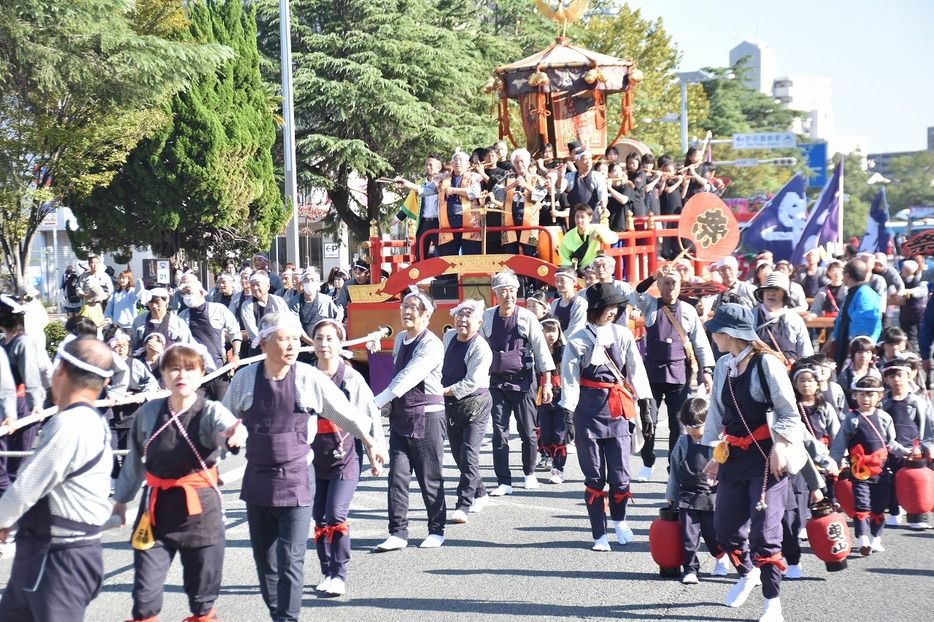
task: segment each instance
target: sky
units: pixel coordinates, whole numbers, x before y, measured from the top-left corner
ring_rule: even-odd
[[[632,0],[627,3],[633,10],[639,9],[644,19],[662,18],[663,25],[683,57],[678,71],[692,71],[705,67],[726,67],[729,63],[729,51],[744,40],[754,40],[775,49],[776,77],[791,75],[828,77],[832,79],[835,136],[867,136],[868,153],[924,150],[927,146],[927,127],[934,126],[934,38],[930,30],[934,24],[934,3],[929,0],[889,0],[881,2],[830,0],[716,0],[709,2],[693,0]]]

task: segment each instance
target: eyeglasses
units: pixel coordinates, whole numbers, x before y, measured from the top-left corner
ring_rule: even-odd
[[[410,304],[404,304],[400,306],[402,310],[419,312],[419,314],[422,310],[422,309],[419,305],[408,303]]]

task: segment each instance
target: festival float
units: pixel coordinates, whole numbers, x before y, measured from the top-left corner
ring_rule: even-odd
[[[613,57],[576,46],[565,36],[567,23],[581,18],[586,10],[586,0],[552,3],[537,0],[538,11],[558,24],[559,34],[552,45],[530,56],[496,68],[483,90],[494,97],[499,136],[515,148],[521,146],[510,120],[514,106],[520,114],[523,145],[535,156],[546,142],[555,146],[555,157],[568,157],[568,142],[577,141],[601,157],[609,143],[643,155],[650,152],[642,142],[626,136],[634,127],[634,102],[643,75],[634,60]],[[466,211],[475,226],[434,231],[445,233],[479,234],[481,239],[501,231],[529,232],[532,245],[537,245],[539,255],[501,254],[483,254],[434,257],[416,261],[415,219],[409,219],[408,238],[386,240],[373,222],[369,239],[360,246],[361,255],[371,266],[369,284],[351,286],[347,317],[348,338],[362,340],[368,335],[382,338],[382,349],[391,349],[388,326],[399,330],[398,299],[413,286],[430,293],[437,304],[429,327],[439,335],[454,324],[448,311],[465,298],[483,298],[488,305],[492,303],[491,276],[508,268],[529,280],[551,284],[557,266],[555,262],[562,235],[559,227],[488,225],[487,216],[501,210],[474,202]],[[657,270],[661,237],[678,236],[691,242],[690,258],[699,263],[717,260],[734,251],[739,241],[739,227],[731,210],[717,197],[710,195],[691,209],[694,217],[631,217],[626,231],[617,234],[621,245],[604,244],[603,252],[616,258],[616,277],[635,284]],[[619,133],[607,143],[607,96],[621,93]],[[686,288],[716,285],[711,283],[685,284]],[[662,222],[676,223],[669,229],[656,228]],[[717,293],[703,290],[695,295]]]

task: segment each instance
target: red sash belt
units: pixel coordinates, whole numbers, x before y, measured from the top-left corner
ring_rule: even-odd
[[[337,525],[328,525],[323,527],[315,526],[314,539],[317,542],[322,537],[326,537],[328,544],[332,542],[335,533],[340,533],[346,536],[348,533],[348,524],[346,521]]]
[[[580,387],[599,389],[606,389],[609,391],[608,400],[608,406],[611,417],[618,417],[623,416],[628,420],[635,418],[636,412],[632,394],[623,384],[617,383],[601,382],[595,381],[585,378],[580,378]]]
[[[19,398],[24,398],[26,395],[26,389],[25,384],[19,384],[16,388],[16,397]]]
[[[317,434],[339,433],[342,429],[331,421],[319,416],[317,420]]]
[[[152,488],[149,503],[149,513],[151,522],[154,526],[156,522],[154,510],[159,491],[179,487],[185,491],[188,515],[196,515],[202,513],[203,509],[196,489],[210,487],[218,483],[218,471],[216,466],[206,471],[199,471],[177,479],[164,479],[147,472],[145,476],[146,484]]]
[[[867,455],[861,444],[857,444],[850,450],[851,472],[856,479],[861,480],[865,480],[882,473],[882,468],[887,458],[887,449],[882,447]]]
[[[764,424],[751,433],[753,434],[741,437],[729,435],[725,435],[724,440],[730,445],[746,450],[752,445],[754,441],[762,441],[770,438],[770,432],[767,424]]]
[[[632,500],[632,496],[631,491],[628,491],[624,493],[614,493],[613,498],[615,504],[619,504],[623,502],[626,498]]]

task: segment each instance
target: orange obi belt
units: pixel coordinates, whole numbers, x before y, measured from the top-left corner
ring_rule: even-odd
[[[164,479],[147,472],[145,478],[146,484],[151,487],[149,503],[149,513],[151,524],[155,525],[156,520],[154,511],[159,490],[167,490],[171,488],[181,488],[185,491],[188,515],[196,515],[202,513],[203,509],[196,489],[215,486],[218,481],[218,471],[216,466],[204,471],[199,471],[177,479]]]
[[[338,433],[342,431],[342,429],[331,421],[319,416],[317,420],[317,433],[321,434]]]
[[[729,435],[724,435],[724,439],[730,446],[739,447],[744,450],[748,450],[754,441],[762,441],[770,438],[770,432],[767,424],[763,424],[750,435],[743,436],[741,437]]]
[[[19,398],[24,398],[26,395],[26,389],[25,384],[19,384],[16,388],[16,397]]]
[[[887,449],[882,447],[867,455],[861,444],[856,444],[850,451],[850,466],[851,474],[858,480],[863,481],[880,474],[887,457]]]
[[[585,378],[580,378],[580,387],[599,389],[606,389],[609,391],[608,400],[608,406],[611,417],[615,418],[623,415],[627,420],[631,420],[635,417],[636,412],[632,393],[628,390],[626,386],[620,383],[601,382],[595,381]]]

